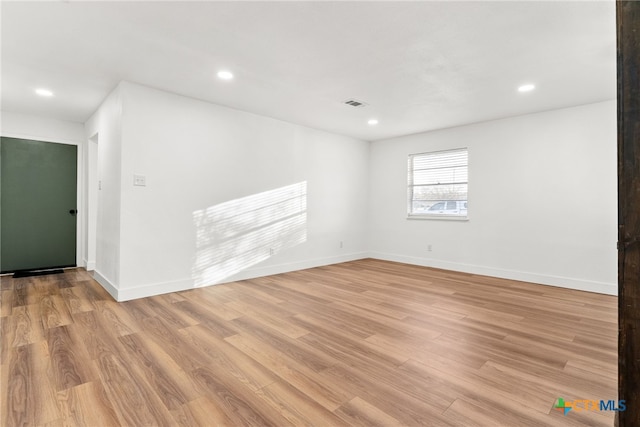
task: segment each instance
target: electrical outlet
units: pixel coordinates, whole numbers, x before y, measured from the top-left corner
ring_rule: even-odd
[[[339,244],[340,248],[343,248],[343,241],[340,241],[340,246]]]
[[[430,253],[432,250],[432,246],[430,243],[427,247],[427,249]]]
[[[272,248],[270,248],[270,255],[274,255],[275,250]]]
[[[146,176],[142,175],[136,175],[138,174],[134,175],[134,186],[146,186]]]

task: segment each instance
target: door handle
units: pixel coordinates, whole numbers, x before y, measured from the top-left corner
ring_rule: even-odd
[[[69,212],[72,216],[76,216],[76,215],[78,211],[76,209],[73,209],[69,210]]]

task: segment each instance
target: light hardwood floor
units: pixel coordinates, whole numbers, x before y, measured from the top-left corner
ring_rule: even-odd
[[[233,425],[386,426],[612,426],[612,412],[569,412],[566,416],[552,407],[557,399],[616,399],[617,363],[617,301],[615,297],[368,259],[120,303],[116,303],[84,270],[71,270],[63,274],[20,279],[2,278],[1,426]]]

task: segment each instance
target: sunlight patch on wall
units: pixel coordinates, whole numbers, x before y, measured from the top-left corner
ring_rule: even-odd
[[[193,268],[193,279],[196,287],[214,284],[267,259],[285,249],[291,248],[306,241],[307,237],[306,220],[307,186],[305,181],[291,185],[229,201],[194,212],[193,218],[196,229],[196,241],[197,247],[196,258]]]

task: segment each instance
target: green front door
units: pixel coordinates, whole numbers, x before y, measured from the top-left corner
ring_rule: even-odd
[[[0,143],[0,272],[8,272],[74,266],[76,265],[76,223],[77,147],[71,145],[2,137]]]

